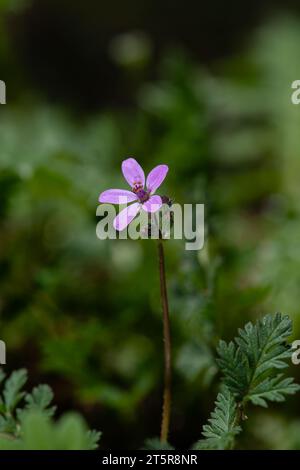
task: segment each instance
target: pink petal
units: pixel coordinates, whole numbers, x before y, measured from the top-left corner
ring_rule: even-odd
[[[137,200],[137,196],[132,192],[127,190],[117,189],[110,189],[101,193],[99,197],[99,202],[103,203],[122,204],[127,204],[128,202],[132,202],[136,200]]]
[[[137,202],[133,204],[129,206],[128,206],[121,211],[119,213],[115,218],[113,222],[113,225],[116,230],[121,231],[132,221],[139,211],[141,207],[140,203]]]
[[[152,169],[147,178],[146,185],[147,189],[153,193],[161,185],[165,178],[169,169],[167,165],[159,165]]]
[[[145,181],[145,177],[144,172],[142,168],[136,160],[132,158],[128,158],[122,162],[122,171],[124,176],[126,180],[132,188],[136,185],[140,185],[144,188]]]
[[[145,202],[142,206],[145,211],[150,212],[155,212],[159,210],[161,208],[162,204],[162,200],[160,196],[154,195],[155,196],[151,196],[148,201]]]

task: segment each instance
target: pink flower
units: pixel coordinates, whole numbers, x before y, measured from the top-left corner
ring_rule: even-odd
[[[140,210],[142,209],[148,212],[156,212],[162,207],[162,200],[160,196],[154,194],[155,192],[162,183],[167,175],[168,169],[168,165],[159,165],[152,169],[146,180],[146,190],[145,187],[145,175],[143,169],[136,160],[132,158],[128,158],[122,162],[122,172],[125,178],[132,190],[112,189],[107,190],[101,193],[99,197],[99,202],[104,203],[122,204],[134,203],[121,210],[114,220],[113,225],[116,230],[120,231],[127,227],[129,223],[133,220]]]

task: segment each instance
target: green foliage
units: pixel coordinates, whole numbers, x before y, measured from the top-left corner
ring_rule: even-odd
[[[211,413],[211,418],[208,420],[209,424],[203,426],[203,431],[202,433],[206,440],[201,440],[195,445],[195,449],[199,450],[204,449],[231,449],[234,444],[234,438],[241,431],[241,427],[237,425],[238,419],[238,408],[234,396],[230,390],[224,387],[223,391],[218,394],[215,404],[216,406],[215,410]]]
[[[283,401],[286,394],[292,394],[296,392],[299,387],[293,383],[293,379],[282,378],[282,374],[275,374],[277,370],[287,367],[286,361],[291,355],[291,348],[286,343],[287,338],[292,335],[292,323],[288,316],[284,316],[279,313],[272,315],[268,315],[259,320],[254,324],[250,322],[242,329],[239,330],[239,336],[235,338],[235,342],[226,343],[221,340],[218,350],[219,358],[217,361],[224,376],[224,382],[236,396],[238,401],[242,401],[245,404],[248,400],[257,405],[267,406],[266,400],[273,401]]]
[[[34,388],[30,394],[22,390],[27,380],[27,371],[23,369],[13,372],[6,380],[4,384],[2,396],[0,394],[0,449],[25,450],[44,450],[48,449],[59,450],[74,450],[95,449],[100,438],[101,433],[94,431],[89,431],[82,417],[75,413],[68,413],[64,415],[56,422],[52,419],[56,407],[51,405],[53,398],[53,393],[51,389],[48,385],[40,385]],[[5,375],[0,369],[0,382],[4,380]],[[23,399],[23,408],[16,408],[20,403]]]
[[[243,416],[245,405],[249,402],[267,408],[267,401],[283,402],[286,396],[293,394],[299,390],[300,386],[294,383],[294,379],[285,377],[277,370],[287,367],[286,360],[291,357],[291,347],[285,342],[292,332],[292,324],[290,318],[277,312],[274,316],[270,314],[260,319],[254,324],[249,321],[243,329],[239,329],[239,336],[229,343],[221,341],[218,348],[219,359],[217,361],[223,375],[223,382],[225,386],[216,401],[216,407],[209,420],[210,424],[203,427],[203,436],[207,438],[199,442],[196,448],[215,449],[227,449],[232,447],[234,443],[234,436],[240,432],[241,428],[238,424]]]
[[[110,445],[119,446],[119,433],[114,432],[116,425],[123,429],[122,446],[132,447],[139,428],[140,446],[149,433],[148,424],[161,405],[157,390],[162,378],[161,314],[158,299],[157,265],[152,244],[124,240],[99,242],[95,235],[95,213],[99,192],[114,185],[123,187],[120,162],[129,153],[139,159],[146,169],[163,162],[169,164],[170,171],[165,184],[166,193],[180,203],[205,202],[205,222],[208,233],[203,251],[187,253],[181,241],[169,241],[167,249],[168,285],[171,305],[174,370],[174,382],[182,385],[176,392],[176,404],[181,413],[174,413],[174,429],[182,432],[180,414],[185,417],[186,433],[192,433],[199,418],[194,414],[200,397],[207,403],[217,372],[214,352],[220,338],[233,338],[242,318],[255,321],[258,311],[287,311],[292,316],[295,339],[300,333],[299,283],[300,279],[299,147],[299,108],[290,103],[291,84],[300,69],[297,49],[300,37],[299,20],[282,18],[263,25],[249,42],[253,47],[205,68],[178,51],[168,51],[155,71],[155,79],[138,87],[133,74],[123,74],[126,89],[137,90],[133,105],[101,109],[98,114],[77,117],[70,112],[71,106],[48,106],[40,88],[38,97],[29,83],[37,83],[28,58],[10,48],[20,35],[33,29],[25,24],[31,15],[22,16],[22,21],[7,18],[17,5],[29,5],[28,1],[2,0],[0,4],[0,69],[4,71],[11,103],[1,107],[0,126],[0,293],[0,332],[15,360],[35,371],[34,382],[42,373],[54,379],[57,404],[71,402],[106,428],[111,438]],[[279,374],[252,378],[233,368],[233,373],[238,372],[240,381],[229,375],[225,377],[234,393],[243,394],[251,383],[251,395],[241,396],[245,402],[264,404],[283,398],[295,386]],[[9,407],[21,398],[11,416],[5,411],[4,396],[0,404],[0,426],[10,433],[15,433],[27,402],[22,390],[13,392],[13,383]],[[283,421],[295,411],[291,400],[280,412]],[[232,348],[224,345],[223,361],[241,347],[234,341]],[[47,403],[45,390],[33,399],[34,403]],[[259,440],[253,441],[247,427],[246,434],[250,446]],[[24,28],[19,36],[18,27],[25,20]],[[45,413],[53,414],[48,404]]]
[[[0,440],[0,450],[87,450],[96,449],[98,441],[100,437],[100,433],[88,432],[86,425],[81,416],[75,413],[66,413],[55,423],[48,418],[44,413],[36,409],[24,413],[20,422],[21,431],[19,437],[13,439],[5,437]]]
[[[51,388],[46,384],[41,384],[36,387],[32,390],[31,394],[25,394],[25,406],[22,411],[18,409],[19,413],[25,411],[38,410],[43,411],[44,415],[50,417],[54,415],[57,406],[50,406],[53,399],[53,392]]]
[[[5,408],[5,413],[10,415],[16,406],[19,402],[24,396],[26,392],[21,392],[21,390],[25,384],[27,380],[27,371],[24,369],[20,369],[20,370],[12,372],[11,376],[6,380],[3,392],[3,400]]]

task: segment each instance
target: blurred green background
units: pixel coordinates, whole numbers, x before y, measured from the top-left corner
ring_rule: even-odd
[[[22,367],[28,368],[32,385],[47,381],[54,389],[59,412],[75,408],[83,413],[91,427],[102,430],[101,448],[141,448],[146,438],[159,435],[162,385],[162,330],[155,242],[122,240],[101,241],[96,238],[98,194],[106,188],[125,187],[120,170],[121,160],[134,155],[148,172],[156,163],[167,163],[171,169],[162,189],[178,203],[205,203],[207,230],[205,248],[199,252],[185,252],[183,241],[169,241],[166,250],[174,356],[173,405],[170,442],[178,448],[188,447],[200,438],[201,429],[212,409],[220,380],[214,353],[219,338],[231,339],[247,321],[276,310],[290,315],[294,322],[294,337],[300,339],[300,107],[291,104],[291,83],[300,77],[300,7],[296,1],[285,2],[285,10],[279,9],[280,2],[205,2],[138,1],[0,0],[0,79],[7,83],[7,104],[0,107],[0,338],[7,343],[7,371]],[[246,431],[239,443],[240,448],[300,449],[300,405],[298,396],[264,411],[250,409]],[[300,367],[291,366],[291,374],[300,380]]]

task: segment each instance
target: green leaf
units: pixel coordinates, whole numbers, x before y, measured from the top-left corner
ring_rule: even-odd
[[[25,450],[52,450],[56,448],[55,437],[53,434],[52,425],[48,418],[44,414],[39,411],[35,410],[23,414],[21,425],[22,431],[21,440],[16,444]]]
[[[4,385],[3,397],[4,396],[3,410],[0,405],[0,449],[25,450],[88,450],[97,448],[101,433],[88,430],[85,422],[81,416],[75,413],[64,414],[57,423],[51,419],[56,407],[49,407],[53,399],[53,393],[51,389],[48,385],[40,385],[34,388],[30,394],[25,394],[21,390],[27,379],[27,371],[23,369],[13,372]],[[15,409],[17,404],[25,395],[24,406],[19,409]]]
[[[299,385],[295,384],[293,378],[287,378],[277,372],[288,366],[286,361],[291,355],[291,348],[285,342],[292,332],[292,323],[288,316],[278,313],[274,315],[268,315],[259,320],[254,324],[250,322],[243,329],[239,329],[239,336],[235,340],[228,343],[220,341],[218,349],[219,357],[217,361],[224,375],[223,382],[223,391],[218,395],[215,410],[212,414],[208,425],[204,426],[203,435],[207,438],[196,443],[196,449],[225,449],[232,448],[234,443],[234,437],[242,430],[238,424],[243,415],[243,409],[248,401],[256,405],[267,407],[267,401],[273,401],[280,402],[285,400],[285,396],[293,394],[300,389]]]
[[[25,399],[26,405],[25,410],[32,410],[37,409],[41,411],[44,411],[46,415],[50,417],[54,414],[56,407],[48,408],[53,399],[53,391],[49,386],[45,384],[41,384],[33,389],[31,394],[26,394]]]
[[[56,426],[57,442],[57,448],[65,450],[75,450],[86,449],[88,442],[86,425],[81,416],[75,413],[68,413],[61,418]]]
[[[77,413],[73,412],[69,412],[62,416],[56,425],[56,432],[57,448],[64,450],[90,450],[92,445],[94,449],[98,441],[100,435],[94,431],[92,433],[87,430],[86,424],[82,417]]]
[[[58,422],[55,422],[46,416],[45,413],[38,410],[32,410],[22,414],[21,428],[22,430],[20,438],[16,439],[9,435],[10,439],[0,436],[0,450],[87,450],[94,448],[99,437],[97,433],[88,434],[86,424],[79,414],[73,413],[68,413],[62,416]]]
[[[268,315],[259,320],[254,324],[250,322],[242,329],[239,330],[239,336],[235,338],[234,342],[227,343],[221,341],[218,348],[219,358],[217,361],[220,368],[224,375],[224,384],[237,396],[237,400],[245,403],[249,401],[262,406],[266,406],[266,400],[277,401],[284,399],[284,395],[294,393],[300,388],[293,383],[293,379],[280,379],[281,375],[277,375],[275,371],[287,367],[286,361],[291,355],[291,348],[286,343],[287,338],[292,334],[292,323],[288,316],[284,316],[279,313],[272,315]]]
[[[98,443],[101,437],[102,433],[95,430],[89,430],[87,433],[87,447],[89,450],[93,450],[98,448]]]
[[[285,400],[285,395],[290,395],[296,393],[300,389],[299,385],[294,383],[292,378],[282,378],[284,374],[279,374],[273,378],[267,378],[251,390],[251,394],[248,394],[248,398],[253,404],[262,406],[263,407],[267,407],[268,405],[266,401],[267,400],[275,402],[281,402]]]
[[[218,394],[215,404],[216,405],[215,409],[212,413],[207,425],[203,426],[203,430],[202,435],[206,438],[200,441],[193,447],[196,449],[217,449],[215,450],[230,449],[233,447],[235,436],[241,431],[241,427],[237,425],[238,413],[237,405],[233,395],[228,388],[224,387],[223,391]]]
[[[27,380],[27,371],[24,369],[19,369],[21,370],[14,371],[8,379],[6,380],[3,393],[5,406],[6,408],[6,412],[11,413],[14,409],[18,403],[23,397],[26,393],[20,391],[26,382]]]
[[[217,363],[225,377],[223,380],[226,385],[232,392],[239,397],[242,397],[245,390],[247,390],[249,380],[247,372],[245,368],[244,359],[239,348],[231,341],[228,345],[225,341],[221,340],[217,349],[219,355],[219,359],[217,359]]]

